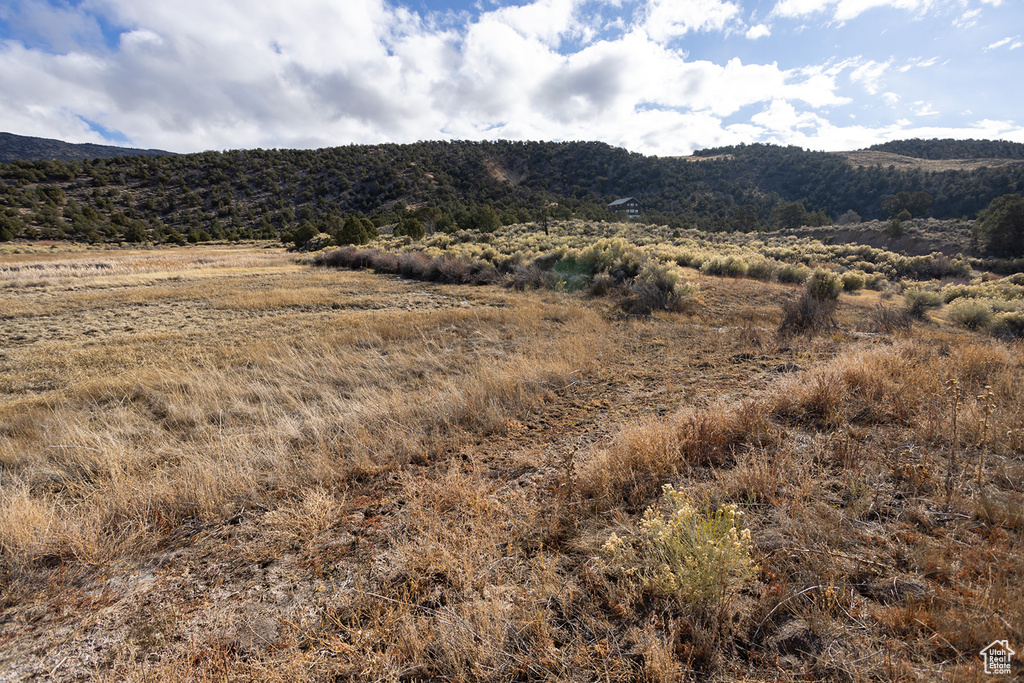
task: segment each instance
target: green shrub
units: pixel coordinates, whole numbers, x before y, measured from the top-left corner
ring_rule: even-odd
[[[764,258],[756,257],[748,260],[747,276],[753,279],[764,281],[770,281],[775,275],[777,263]]]
[[[978,329],[987,327],[993,319],[993,313],[991,304],[983,300],[974,298],[961,298],[956,300],[949,305],[947,316],[949,321],[970,329]]]
[[[813,273],[807,283],[808,291],[811,296],[820,301],[832,301],[836,300],[843,289],[843,283],[839,276],[833,272],[818,268]]]
[[[991,331],[997,335],[1024,338],[1024,311],[1000,312],[994,315],[991,321],[990,326]]]
[[[750,532],[740,528],[743,513],[734,505],[723,505],[712,511],[700,509],[689,504],[682,493],[676,492],[671,485],[665,485],[662,490],[667,516],[653,505],[647,509],[633,539],[625,540],[613,533],[603,548],[610,559],[609,568],[626,581],[636,582],[651,593],[677,597],[690,604],[705,604],[726,598],[735,593],[746,579],[754,574],[757,569],[751,557]]]
[[[703,265],[706,259],[702,253],[693,250],[685,249],[677,252],[675,256],[675,262],[680,266],[700,269]]]
[[[394,236],[406,236],[414,239],[420,239],[424,237],[426,233],[425,227],[417,218],[404,218],[394,229]]]
[[[1007,194],[993,200],[987,209],[981,212],[972,229],[972,236],[988,254],[1010,258],[1024,256],[1024,197],[1017,194]]]
[[[620,238],[613,238],[600,240],[583,250],[580,254],[578,261],[584,272],[592,275],[602,272],[607,272],[618,282],[635,277],[640,270],[641,264],[646,260],[646,256],[640,248]]]
[[[776,272],[776,279],[782,283],[804,283],[811,274],[811,269],[802,264],[792,264],[788,263],[781,266]]]
[[[906,289],[903,295],[907,308],[908,313],[915,319],[923,319],[926,312],[930,309],[936,308],[942,305],[942,298],[939,293],[917,288]]]
[[[650,260],[645,262],[630,286],[631,295],[622,302],[623,308],[631,313],[647,315],[656,309],[684,312],[692,310],[696,304],[697,288],[684,280],[684,275],[677,265]]]
[[[865,284],[866,288],[876,291],[883,291],[888,283],[887,278],[881,273],[875,272],[873,273],[866,274],[865,279]]]
[[[708,275],[735,277],[739,277],[747,274],[748,270],[748,264],[744,259],[732,255],[728,256],[714,256],[702,264],[700,268],[701,272]]]
[[[844,290],[848,292],[858,291],[864,289],[866,284],[866,274],[863,272],[854,270],[846,272],[842,276],[842,285]]]

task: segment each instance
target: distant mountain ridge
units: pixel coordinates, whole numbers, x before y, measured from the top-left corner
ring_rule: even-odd
[[[161,150],[128,148],[87,143],[75,144],[52,139],[18,135],[9,133],[0,132],[0,163],[9,163],[15,161],[80,161],[88,159],[139,156],[153,157],[158,156],[168,156],[176,153]]]
[[[239,150],[186,154],[0,164],[0,241],[10,238],[176,242],[192,239],[270,239],[338,232],[348,218],[367,218],[379,228],[417,220],[429,233],[549,219],[615,220],[609,205],[621,197],[635,197],[644,208],[638,220],[678,229],[696,227],[710,231],[743,231],[826,226],[835,221],[883,220],[907,210],[912,216],[969,221],[1003,194],[1024,194],[1024,160],[1012,158],[1017,143],[975,141],[974,148],[984,154],[1002,153],[1003,158],[935,160],[876,150],[830,153],[759,143],[703,150],[690,157],[651,157],[599,142],[425,141],[408,144],[351,145],[313,150]],[[956,151],[944,141],[926,142],[918,154],[932,158]]]
[[[1002,140],[948,139],[935,139],[927,140],[916,138],[915,139],[899,140],[873,145],[868,149],[909,157],[934,160],[1005,159],[1024,160],[1024,144]]]

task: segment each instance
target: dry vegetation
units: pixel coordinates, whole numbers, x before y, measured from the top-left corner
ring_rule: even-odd
[[[799,297],[801,285],[680,271],[697,294],[685,311],[626,316],[611,298],[540,290],[426,283],[361,271],[314,268],[272,249],[185,250],[0,256],[0,678],[71,680],[779,680],[918,680],[983,678],[978,650],[997,638],[1024,645],[1024,459],[1024,355],[1020,344],[930,319],[911,320],[875,290],[840,294],[826,327],[779,337],[783,309]],[[985,293],[956,290],[962,300]]]
[[[1016,165],[1021,161],[1010,159],[925,159],[876,150],[859,150],[855,151],[836,153],[849,161],[852,165],[860,167],[879,165],[883,167],[894,166],[898,168],[911,168],[926,172],[961,171],[970,171],[982,168],[989,168]]]

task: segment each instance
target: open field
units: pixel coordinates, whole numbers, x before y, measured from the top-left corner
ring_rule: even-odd
[[[946,323],[946,311],[910,323],[886,324],[904,298],[866,289],[840,294],[834,325],[813,336],[777,336],[783,304],[796,300],[803,285],[718,275],[677,264],[694,295],[682,311],[627,316],[613,298],[574,292],[428,283],[378,273],[307,266],[279,249],[209,248],[2,255],[0,270],[0,680],[655,680],[972,680],[985,678],[977,652],[996,639],[1024,645],[1024,346]],[[979,280],[962,291],[938,282],[934,291],[978,298],[997,285]],[[896,274],[888,256],[863,252],[858,263]],[[475,257],[493,245],[466,243],[466,255]]]

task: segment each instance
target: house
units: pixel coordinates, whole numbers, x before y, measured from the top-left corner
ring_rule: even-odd
[[[610,212],[615,213],[621,211],[625,211],[628,218],[632,219],[640,216],[642,209],[640,202],[636,199],[632,197],[628,197],[619,199],[609,204],[608,208]]]
[[[1012,656],[1016,653],[1011,649],[1008,640],[997,640],[990,644],[979,653],[984,661],[984,670],[986,675],[1009,675],[1011,672],[1011,664]]]

